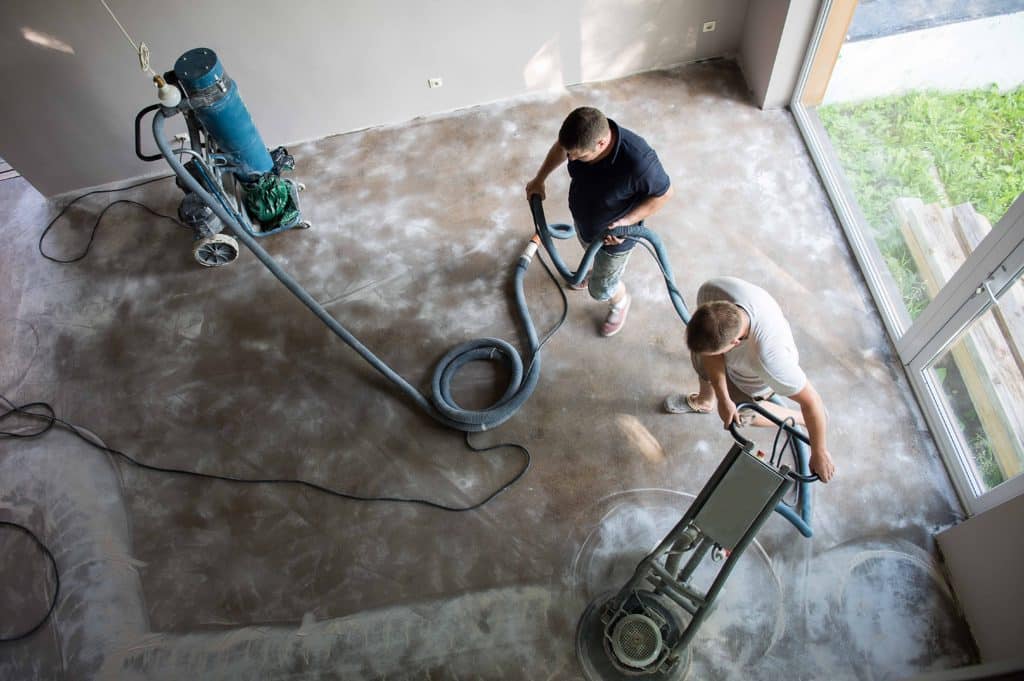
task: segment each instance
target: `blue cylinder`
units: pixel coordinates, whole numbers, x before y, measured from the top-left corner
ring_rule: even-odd
[[[195,48],[183,54],[175,63],[174,72],[189,98],[194,114],[222,153],[228,156],[236,167],[235,173],[243,179],[255,174],[261,174],[273,170],[273,161],[239,94],[237,86],[227,75],[216,54],[208,48]]]

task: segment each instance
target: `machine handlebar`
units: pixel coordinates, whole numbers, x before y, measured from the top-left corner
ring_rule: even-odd
[[[772,422],[805,445],[811,445],[808,436],[761,406],[755,403],[742,403],[737,406],[737,412],[746,409],[752,410]],[[739,432],[736,419],[727,427],[735,441],[743,448],[749,450],[753,449],[754,443],[743,436]],[[798,482],[815,482],[820,480],[818,474],[803,475],[795,471],[789,471],[788,476]]]
[[[159,160],[164,157],[159,153],[151,155],[147,155],[142,152],[141,145],[141,131],[140,127],[142,118],[148,113],[161,108],[161,104],[157,103],[144,108],[136,115],[135,122],[135,152],[138,158],[143,161],[150,162]]]

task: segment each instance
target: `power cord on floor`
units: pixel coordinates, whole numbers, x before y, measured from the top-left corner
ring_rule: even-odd
[[[531,457],[528,448],[515,443],[501,443],[485,447],[478,447],[470,442],[469,433],[465,433],[465,443],[473,452],[484,452],[503,447],[515,447],[523,453],[525,461],[521,469],[510,479],[483,499],[471,505],[456,507],[424,499],[395,496],[364,496],[344,492],[301,479],[277,478],[250,479],[158,466],[140,461],[119,450],[107,446],[76,425],[57,417],[52,406],[44,402],[34,402],[18,406],[0,393],[0,397],[9,407],[0,416],[0,423],[18,415],[44,422],[37,430],[0,430],[0,439],[28,439],[42,436],[56,425],[60,425],[91,446],[145,470],[234,483],[255,484],[292,484],[310,488],[316,491],[348,500],[411,503],[451,512],[465,512],[478,509],[512,486],[525,475],[531,465]],[[0,521],[0,528],[8,527],[28,535],[38,546],[47,558],[52,570],[55,588],[47,610],[40,620],[23,632],[7,635],[0,634],[0,643],[19,641],[31,636],[48,620],[56,605],[60,587],[59,571],[52,553],[33,531],[21,524],[9,521]]]
[[[91,446],[145,470],[234,483],[255,484],[290,484],[302,486],[333,496],[349,500],[386,502],[413,503],[449,512],[466,512],[480,508],[519,481],[531,467],[531,456],[527,448],[516,443],[500,443],[480,448],[471,442],[469,432],[464,433],[466,446],[474,452],[484,452],[503,447],[514,447],[523,453],[525,461],[521,469],[510,479],[480,501],[468,506],[456,507],[424,499],[390,496],[363,496],[344,492],[304,480],[281,478],[251,479],[158,466],[142,462],[105,444],[83,428],[57,417],[52,405],[41,401],[18,405],[1,393],[0,397],[7,406],[6,411],[0,414],[0,424],[19,415],[44,423],[36,430],[0,430],[0,439],[28,439],[40,437],[50,431],[56,425],[60,425]],[[45,614],[29,628],[16,634],[0,635],[0,643],[26,639],[42,627],[55,609],[60,589],[60,579],[55,558],[50,550],[30,528],[15,522],[0,520],[0,526],[28,535],[48,559],[53,575],[54,591]],[[538,258],[562,297],[563,308],[560,318],[539,343],[531,364],[540,350],[563,325],[568,315],[568,300],[560,283],[543,258]],[[41,236],[40,252],[46,257],[57,262],[73,262],[84,257],[88,249],[76,259],[64,261],[52,258],[43,253]],[[99,223],[99,218],[94,226],[90,244]],[[47,231],[60,215],[47,226]]]
[[[94,190],[78,196],[68,203],[47,225],[40,236],[37,244],[40,254],[48,260],[62,264],[67,264],[80,261],[87,256],[95,239],[101,221],[107,212],[113,207],[120,204],[130,204],[142,208],[154,216],[168,220],[183,228],[191,230],[188,226],[181,223],[177,218],[160,213],[141,203],[126,199],[120,199],[107,204],[96,218],[92,226],[89,239],[83,251],[77,256],[67,259],[59,258],[46,253],[43,248],[43,241],[57,221],[75,204],[88,196],[126,191],[168,178],[166,176],[151,179],[117,189]]]
[[[19,415],[45,422],[37,431],[0,431],[0,439],[15,438],[29,439],[42,436],[56,425],[60,425],[91,446],[145,470],[227,482],[246,484],[290,484],[303,486],[340,498],[357,501],[374,501],[412,503],[452,512],[462,512],[474,510],[481,507],[520,479],[530,467],[530,454],[524,446],[513,443],[501,443],[482,448],[477,447],[470,442],[468,433],[466,433],[466,444],[472,451],[482,452],[506,446],[518,448],[524,453],[526,462],[517,474],[495,491],[477,503],[467,506],[451,506],[428,500],[411,497],[385,496],[363,496],[340,491],[305,480],[288,478],[240,478],[235,476],[206,473],[145,463],[119,450],[107,446],[91,436],[88,430],[57,417],[52,406],[44,402],[34,402],[19,406],[0,393],[0,398],[9,406],[6,411],[0,414],[0,423]]]
[[[48,620],[56,605],[60,588],[59,574],[54,556],[49,549],[38,537],[34,532],[27,527],[18,523],[9,521],[0,521],[0,528],[11,528],[15,531],[25,534],[37,545],[49,562],[53,575],[55,587],[48,607],[44,615],[34,624],[24,631],[15,634],[5,635],[0,634],[0,643],[17,641],[25,639],[33,634]]]
[[[133,465],[146,470],[242,484],[291,484],[303,486],[340,498],[357,501],[370,501],[414,503],[449,512],[464,512],[478,509],[514,484],[525,475],[531,464],[531,457],[527,448],[516,443],[501,443],[479,448],[470,441],[470,433],[465,433],[465,442],[468,448],[475,452],[485,452],[504,447],[515,447],[524,453],[525,464],[511,479],[480,501],[468,506],[452,506],[424,499],[393,496],[366,496],[347,493],[301,479],[279,478],[243,478],[154,465],[140,461],[121,451],[111,448],[87,435],[88,431],[57,416],[52,406],[45,402],[33,402],[18,406],[5,395],[0,394],[0,398],[8,405],[6,411],[0,414],[0,423],[20,415],[45,422],[37,431],[0,431],[0,439],[20,438],[25,439],[40,437],[52,429],[56,425],[60,425],[93,447],[122,459]],[[563,310],[560,318],[539,344],[534,357],[564,323],[568,312],[568,301],[560,284],[558,288],[563,301]],[[544,269],[557,285],[557,280],[548,265],[541,259]]]

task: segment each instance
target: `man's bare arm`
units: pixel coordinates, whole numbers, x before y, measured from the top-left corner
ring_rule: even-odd
[[[669,186],[668,190],[663,194],[659,196],[649,196],[639,203],[625,215],[609,225],[609,228],[624,226],[633,225],[657,213],[674,194],[673,186]]]
[[[550,149],[534,178],[529,181],[526,186],[526,192],[528,200],[534,194],[540,195],[541,199],[546,199],[546,194],[544,185],[547,177],[557,168],[567,161],[567,157],[566,152],[557,140]]]
[[[736,405],[731,399],[729,395],[724,355],[702,355],[701,359],[708,376],[716,397],[716,407],[726,429],[737,417]]]
[[[824,483],[830,481],[835,473],[835,466],[827,446],[827,419],[823,403],[820,396],[809,380],[804,388],[790,398],[799,404],[804,422],[807,428],[811,445],[811,456],[810,465],[811,471],[817,474]]]

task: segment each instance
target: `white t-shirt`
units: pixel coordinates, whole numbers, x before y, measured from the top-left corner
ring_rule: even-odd
[[[790,326],[786,320],[778,303],[764,289],[734,277],[721,277],[708,280],[700,288],[697,295],[697,305],[718,301],[730,301],[746,312],[750,320],[750,329],[746,339],[724,355],[727,375],[738,388],[752,397],[760,397],[772,390],[783,396],[790,396],[805,388],[808,379],[799,365],[799,357]]]

